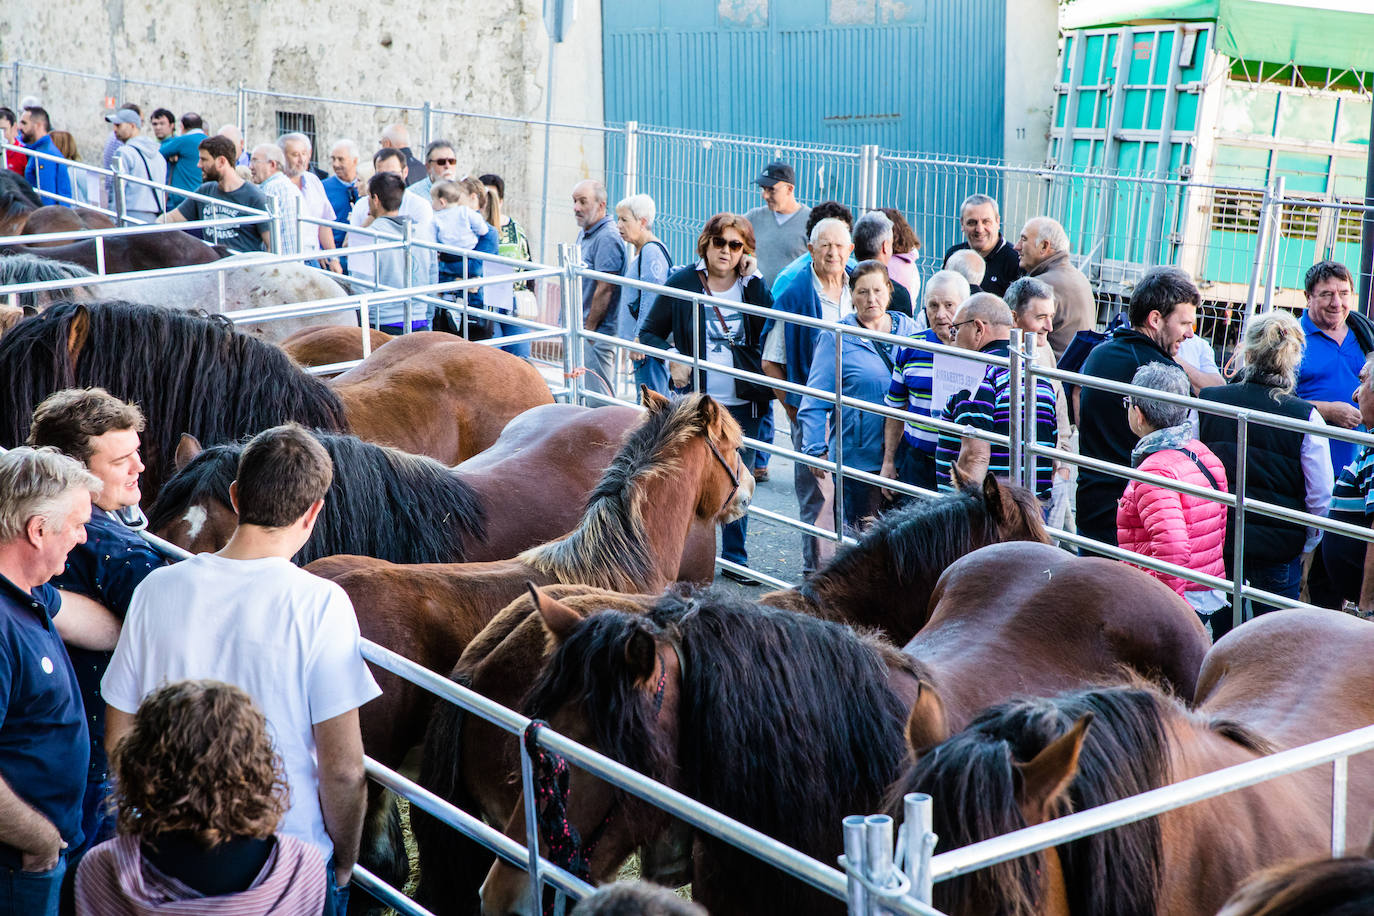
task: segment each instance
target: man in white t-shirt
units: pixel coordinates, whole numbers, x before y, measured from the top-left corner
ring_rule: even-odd
[[[361,655],[359,627],[349,598],[338,585],[299,569],[290,560],[308,540],[333,476],[329,455],[309,432],[293,424],[262,431],[244,448],[230,493],[240,524],[221,552],[197,556],[149,574],[135,591],[114,655],[101,686],[107,705],[106,747],[112,750],[131,727],[140,702],[161,684],[187,679],[215,679],[235,685],[248,692],[264,711],[287,777],[292,802],[278,830],[316,845],[330,864],[326,914],[343,913],[351,871],[359,850],[366,795],[358,707],[381,694]]]

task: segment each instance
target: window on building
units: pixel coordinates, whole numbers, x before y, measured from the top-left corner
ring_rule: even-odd
[[[310,141],[312,153],[312,159],[317,165],[319,156],[319,147],[316,134],[316,119],[314,114],[298,112],[276,111],[277,136],[295,132],[304,134]]]

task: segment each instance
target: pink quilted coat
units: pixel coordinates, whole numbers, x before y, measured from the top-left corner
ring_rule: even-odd
[[[1119,505],[1117,515],[1118,543],[1121,548],[1218,577],[1225,577],[1224,553],[1227,507],[1163,487],[1134,481],[1129,482]],[[1205,488],[1212,486],[1189,456],[1176,449],[1164,449],[1148,455],[1136,469]],[[1200,441],[1193,439],[1185,445],[1204,463],[1223,492],[1229,488],[1224,469],[1218,458]],[[1186,590],[1205,590],[1205,586],[1153,570],[1145,570],[1182,595]]]

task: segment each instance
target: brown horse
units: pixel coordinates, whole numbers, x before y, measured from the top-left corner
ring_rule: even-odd
[[[19,174],[0,167],[0,237],[6,237],[20,234],[31,213],[41,206],[41,200],[30,184]]]
[[[1217,916],[1359,916],[1374,912],[1374,862],[1366,856],[1321,859],[1298,862],[1268,869],[1253,876],[1229,899]]]
[[[1366,664],[1374,642],[1374,625],[1332,612],[1285,611],[1263,616],[1228,635],[1207,656],[1199,682],[1200,703],[1194,711],[1150,685],[1112,687],[1006,703],[977,715],[964,731],[936,747],[919,752],[917,763],[889,795],[894,807],[905,792],[926,792],[934,798],[938,851],[952,849],[1240,763],[1374,721],[1374,678]],[[935,906],[953,914],[1157,914],[1211,916],[1250,873],[1273,864],[1321,853],[1330,842],[1330,773],[1324,766],[1231,793],[936,884]],[[1351,764],[1350,830],[1367,832],[1374,805],[1369,769]]]
[[[313,326],[300,329],[281,340],[279,344],[296,363],[304,367],[316,367],[363,359],[360,331],[356,328],[336,326]],[[374,329],[368,329],[370,351],[375,351],[394,338],[390,335]]]
[[[107,236],[104,240],[104,274],[122,273],[213,262],[227,255],[227,250],[210,246],[180,230],[171,229],[162,232]],[[82,241],[55,243],[14,244],[0,246],[0,255],[26,253],[77,264],[94,273],[99,271],[96,239],[87,239]]]
[[[930,619],[903,649],[923,666],[926,679],[943,703],[943,717],[931,703],[915,710],[909,724],[909,739],[915,747],[928,747],[962,729],[976,712],[1016,696],[1042,696],[1119,679],[1123,675],[1155,681],[1179,696],[1192,697],[1209,640],[1192,608],[1158,580],[1137,569],[1109,559],[1076,557],[1056,547],[1035,543],[1005,543],[978,549],[950,565],[932,592]]]
[[[858,543],[840,549],[829,563],[795,588],[767,593],[759,599],[762,603],[820,617],[880,630],[893,644],[902,645],[921,629],[928,617],[932,593],[941,574],[954,561],[983,546],[1014,540],[1048,542],[1038,502],[1028,490],[1003,483],[988,473],[980,485],[965,486],[941,499],[916,501],[883,514],[860,535]]]
[[[530,409],[511,421],[492,447],[451,470],[425,457],[406,454],[344,435],[318,434],[334,462],[335,473],[324,511],[296,562],[304,563],[336,554],[355,554],[402,563],[500,560],[568,533],[578,524],[587,498],[619,450],[627,433],[644,421],[642,409],[615,405],[599,409],[556,403]],[[177,450],[177,474],[163,487],[149,512],[150,528],[160,536],[191,552],[217,551],[224,546],[238,522],[227,495],[243,445],[229,442],[204,451],[193,437],[186,436]],[[714,569],[715,530],[706,524],[694,524],[677,578],[701,582],[711,581]]]
[[[557,648],[526,701],[526,714],[807,854],[830,862],[841,850],[840,819],[848,813],[873,810],[905,757],[898,730],[917,687],[908,661],[881,638],[842,625],[709,592],[664,595],[643,615],[604,610],[586,617],[552,599],[538,600],[540,615]],[[565,794],[566,814],[560,818],[545,806],[539,816],[566,822],[574,848],[557,863],[595,882],[611,879],[630,852],[664,832],[670,818],[648,804],[574,768]],[[706,834],[697,834],[693,859],[692,896],[714,914],[841,913],[844,906]],[[498,861],[481,887],[482,912],[488,916],[530,915],[527,877],[522,870]],[[518,803],[505,832],[524,840],[524,810]]]
[[[31,212],[24,224],[21,235],[29,235],[113,228],[115,224],[105,215],[93,210],[56,205],[45,205]],[[65,243],[58,241],[32,243],[34,247],[52,247]]]
[[[547,384],[529,362],[503,351],[439,332],[418,332],[401,336],[373,352],[363,363],[328,382],[343,403],[351,427],[361,438],[454,465],[492,446],[506,424],[524,410],[554,401]]]
[[[442,674],[452,670],[467,643],[531,581],[542,584],[580,582],[627,592],[656,592],[676,578],[694,518],[714,524],[733,520],[746,512],[754,481],[737,453],[743,437],[738,424],[711,398],[696,394],[671,403],[653,394],[646,395],[647,420],[631,434],[590,498],[579,527],[566,537],[523,552],[515,559],[484,563],[400,565],[362,557],[331,557],[311,563],[308,570],[340,583],[353,599],[362,635]],[[375,673],[385,693],[362,711],[363,740],[371,755],[394,766],[422,739],[432,704],[431,694],[380,669]]]

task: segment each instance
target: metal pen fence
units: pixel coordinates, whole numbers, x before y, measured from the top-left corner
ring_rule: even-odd
[[[938,429],[954,434],[980,438],[1008,448],[1014,481],[1025,483],[1033,472],[1034,461],[1054,458],[1111,472],[1128,479],[1135,479],[1217,501],[1240,513],[1255,513],[1290,520],[1353,537],[1366,542],[1371,540],[1369,531],[1250,499],[1245,496],[1243,485],[1237,487],[1238,492],[1230,495],[1220,495],[1156,476],[1141,473],[1132,469],[1110,466],[1083,456],[1073,456],[1045,448],[1016,433],[1017,429],[1029,429],[1030,425],[1021,417],[1005,436],[963,428],[939,419],[930,424]],[[1272,415],[1221,407],[1214,403],[1138,389],[1131,385],[1111,383],[1077,374],[1037,368],[1016,339],[1005,360],[957,350],[959,356],[1001,366],[1003,361],[1026,389],[1017,402],[1024,408],[1033,402],[1034,384],[1037,378],[1048,378],[1070,383],[1091,386],[1125,394],[1140,395],[1197,409],[1234,417],[1238,423],[1237,443],[1240,455],[1246,455],[1245,444],[1249,427],[1256,424],[1272,426],[1292,431],[1341,439],[1364,445],[1374,444],[1374,437],[1287,419]],[[603,339],[619,346],[690,364],[699,369],[701,362],[694,349],[691,357],[651,349],[638,344],[590,334],[581,330],[577,297],[581,281],[587,279],[638,287],[648,292],[682,297],[681,291],[597,273],[581,266],[575,251],[565,248],[558,266],[512,262],[518,268],[527,267],[547,281],[566,290],[567,308],[558,325],[552,326],[529,322],[535,333],[556,336],[563,341],[562,351],[569,367],[575,367],[580,353],[580,342],[584,339]],[[431,293],[474,288],[488,283],[508,282],[509,277],[463,281],[453,284],[398,290],[383,289],[337,300],[312,303],[302,303],[241,312],[234,315],[232,320],[245,321],[315,314],[331,309],[358,309],[363,325],[377,303],[393,298],[423,297]],[[1244,586],[1240,575],[1233,581],[1201,577],[1187,570],[1122,551],[1097,546],[1069,532],[1055,531],[1055,535],[1067,543],[1084,545],[1149,568],[1167,571],[1209,586],[1226,588],[1231,591],[1237,615],[1243,597],[1258,598],[1281,606],[1299,604]],[[822,391],[724,367],[711,366],[713,371],[824,399],[835,405],[838,423],[841,411],[854,409],[872,412],[888,418],[905,418],[902,411],[861,401],[833,391]],[[924,491],[879,478],[844,464],[842,455],[837,454],[832,461],[825,461],[767,443],[750,441],[750,444],[805,464],[834,471],[842,478],[847,476],[873,483],[881,483],[893,489],[920,496],[929,495]],[[888,343],[904,340],[862,329],[836,325],[818,320],[789,316],[786,320],[844,335],[854,335]],[[379,244],[375,250],[416,247],[451,251],[471,257],[484,258],[482,254],[423,243],[410,238]],[[835,538],[839,535],[769,513],[764,516],[819,536]],[[1244,779],[1259,771],[1270,772],[1269,767],[1274,767],[1273,773],[1290,772],[1281,768],[1291,764],[1292,760],[1286,758],[1280,762],[1259,761]],[[728,300],[714,300],[716,304],[749,314],[763,314],[767,317],[777,317],[772,313]],[[503,316],[474,308],[465,302],[443,302],[444,306],[458,309],[465,315],[487,315],[508,320]],[[1338,753],[1324,750],[1320,753],[1335,753],[1338,757],[1367,750],[1370,744],[1350,743],[1356,738],[1348,735],[1349,741],[1340,746],[1345,749]],[[581,391],[577,379],[572,378],[565,393],[575,400],[599,400],[589,393]],[[36,289],[55,289],[63,284],[50,282],[0,290],[0,295]],[[933,878],[954,873],[952,865],[947,873],[935,865],[922,871],[919,866],[913,870]],[[863,847],[856,838],[855,845],[846,844],[852,854],[848,860],[851,865],[857,861]],[[713,304],[711,296],[688,296],[699,309]],[[1237,539],[1236,568],[1243,571],[1243,536]],[[927,845],[923,834],[907,843],[907,850]],[[876,842],[870,851],[881,865],[885,859],[880,853],[882,842]],[[534,870],[552,876],[556,885],[558,873],[536,865]],[[1190,786],[1173,794],[1184,795],[1201,790]],[[570,750],[554,741],[549,746],[561,752]],[[825,881],[831,891],[837,889],[833,876]],[[874,824],[880,838],[884,829],[882,823]],[[930,345],[931,350],[953,350],[939,345]],[[165,227],[148,227],[140,231],[159,231]],[[213,266],[203,265],[193,270],[212,270]],[[374,652],[369,657],[375,661],[384,656]],[[299,259],[304,256],[283,256],[282,260]],[[1337,758],[1320,757],[1314,764]],[[1056,829],[1069,829],[1056,820]],[[842,348],[837,348],[837,359],[842,359]],[[1262,262],[1261,253],[1256,253],[1256,262]],[[927,910],[903,910],[907,912],[931,912]],[[189,272],[185,267],[169,270]],[[1020,411],[1013,410],[1013,417],[1020,417]],[[751,514],[764,514],[751,507]],[[1304,754],[1321,754],[1305,749]],[[360,881],[367,881],[366,876],[360,874]],[[1276,201],[1283,199],[1281,194],[1276,194]],[[74,281],[66,285],[75,285],[83,281]],[[1243,484],[1244,470],[1239,475]],[[1004,856],[1024,853],[996,854]],[[873,888],[883,887],[880,881]],[[1248,783],[1237,782],[1233,787]],[[850,828],[863,825],[848,824]],[[374,775],[382,775],[374,768]],[[843,377],[842,370],[836,377]],[[851,901],[859,898],[851,895]]]

